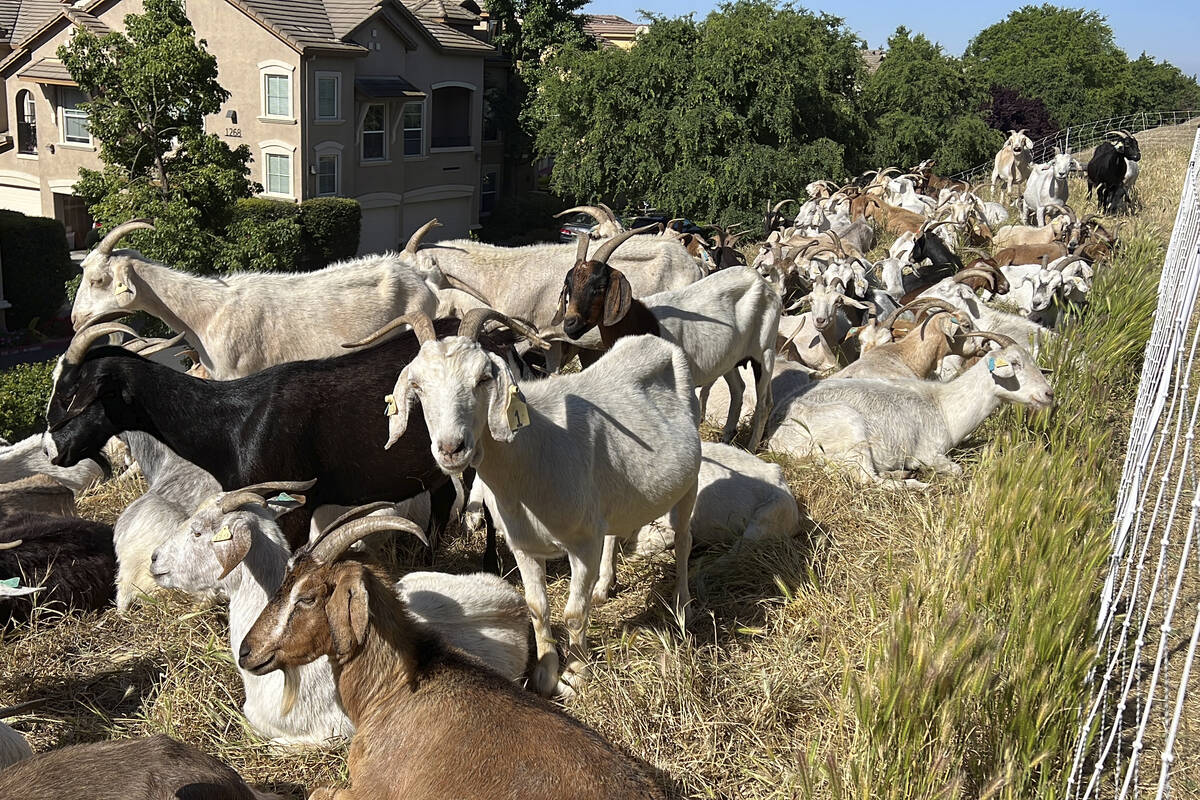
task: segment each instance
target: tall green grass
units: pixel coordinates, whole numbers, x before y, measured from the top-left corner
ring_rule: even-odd
[[[849,777],[845,792],[862,798],[1049,797],[1060,795],[1086,689],[1083,682],[1094,652],[1091,637],[1128,424],[1154,312],[1163,249],[1156,239],[1143,235],[1132,238],[1110,267],[1098,275],[1088,315],[1069,326],[1042,354],[1041,362],[1054,367],[1055,410],[1038,416],[1014,407],[997,416],[976,459],[968,491],[948,501],[945,545],[921,555],[910,578],[892,592],[890,622],[866,656],[864,671],[847,677],[858,725],[853,762],[840,771]]]

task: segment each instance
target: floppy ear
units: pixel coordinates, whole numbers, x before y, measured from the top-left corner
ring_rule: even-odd
[[[131,279],[132,270],[128,258],[121,258],[113,265],[113,277],[112,290],[117,304],[123,307],[127,307],[133,303],[136,297],[137,290]]]
[[[611,269],[609,285],[605,296],[603,325],[608,326],[615,325],[623,319],[630,309],[632,300],[632,292],[631,287],[627,279],[619,270]]]
[[[327,601],[325,607],[335,659],[339,663],[344,663],[365,640],[369,617],[367,592],[361,570],[346,570],[339,577],[336,585]]]
[[[385,397],[386,408],[385,412],[389,418],[389,437],[384,449],[392,447],[402,436],[406,430],[411,410],[413,394],[412,382],[410,373],[411,363],[404,367],[398,377],[392,394]]]
[[[244,560],[249,551],[251,544],[251,530],[244,519],[237,518],[230,523],[221,527],[212,537],[211,542],[215,554],[222,570],[218,580],[225,577]]]
[[[1007,379],[1014,378],[1016,373],[1012,364],[1005,358],[999,355],[999,351],[995,351],[986,357],[988,368],[994,378]]]
[[[501,442],[512,442],[516,432],[510,423],[508,413],[511,393],[511,389],[515,387],[510,370],[502,359],[497,354],[487,353],[489,359],[493,362],[494,378],[489,389],[488,414],[489,426],[492,438]],[[524,402],[514,397],[512,402]]]
[[[557,309],[555,314],[551,321],[551,325],[555,325],[559,324],[563,321],[569,299],[574,269],[573,267],[568,273],[565,279],[563,288],[559,297]]]

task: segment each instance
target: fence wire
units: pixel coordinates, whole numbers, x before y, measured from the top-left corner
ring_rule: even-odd
[[[1109,572],[1103,588],[1096,632],[1099,655],[1090,677],[1094,693],[1081,715],[1081,725],[1067,786],[1067,796],[1080,800],[1107,798],[1168,797],[1174,781],[1188,794],[1200,793],[1200,687],[1188,695],[1200,633],[1200,546],[1196,533],[1200,502],[1195,435],[1200,409],[1200,395],[1192,381],[1200,335],[1194,316],[1200,283],[1200,135],[1197,131],[1160,283],[1153,330],[1146,351],[1115,514]]]
[[[1111,130],[1126,130],[1133,134],[1160,127],[1178,125],[1200,117],[1200,110],[1141,112],[1072,126],[1034,141],[1032,151],[1032,161],[1036,164],[1048,162],[1053,156],[1057,147],[1065,152],[1078,153],[1089,149],[1103,141],[1106,133]],[[952,175],[954,179],[976,182],[979,178],[989,176],[993,168],[993,162],[988,162]]]

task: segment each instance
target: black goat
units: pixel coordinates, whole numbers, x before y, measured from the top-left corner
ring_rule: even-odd
[[[384,343],[339,357],[279,364],[250,376],[230,381],[207,381],[185,375],[119,347],[103,346],[87,351],[86,327],[78,333],[66,355],[52,394],[47,419],[53,445],[52,464],[69,465],[96,454],[112,435],[140,429],[160,440],[180,456],[212,474],[225,491],[261,482],[318,480],[305,505],[280,521],[291,546],[305,542],[312,509],[324,504],[359,505],[376,501],[398,502],[428,490],[434,492],[432,534],[436,535],[447,520],[455,491],[433,459],[423,416],[416,412],[400,445],[384,450],[389,428],[383,405],[398,372],[420,349],[415,335],[409,330]],[[436,322],[439,337],[457,332],[459,320],[447,319]],[[503,350],[493,338],[485,345],[495,351]]]
[[[788,203],[795,203],[795,199],[788,199],[777,202],[773,208],[768,200],[767,210],[763,220],[764,228],[764,239],[770,236],[773,231],[782,230],[787,225],[787,218],[781,212],[781,208]]]
[[[927,259],[931,262],[931,271],[923,271],[923,275],[930,277],[936,276],[938,281],[951,275],[964,267],[959,256],[952,251],[933,231],[940,225],[953,223],[943,221],[923,226],[915,239],[910,258],[915,265]]]
[[[1127,170],[1127,160],[1140,161],[1140,151],[1136,139],[1125,130],[1120,131],[1109,131],[1105,134],[1108,139],[1097,146],[1086,168],[1089,200],[1094,188],[1102,213],[1113,213],[1117,210],[1124,195]]]
[[[16,763],[0,772],[0,797],[28,800],[54,800],[86,797],[90,800],[266,800],[280,796],[256,791],[247,786],[234,770],[219,760],[189,745],[160,734],[149,738],[95,742],[67,747],[40,754]]]
[[[0,624],[28,619],[34,606],[98,610],[113,601],[116,563],[112,528],[107,525],[78,518],[0,510],[0,579],[18,578],[23,586],[44,586],[42,590],[33,594],[0,598]]]

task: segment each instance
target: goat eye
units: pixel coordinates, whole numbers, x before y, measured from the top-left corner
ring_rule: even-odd
[[[312,607],[315,603],[315,596],[310,595],[310,596],[299,597],[296,602],[298,606],[308,607]]]
[[[492,380],[492,376],[486,373],[481,375],[477,382],[476,386],[480,386]]]

